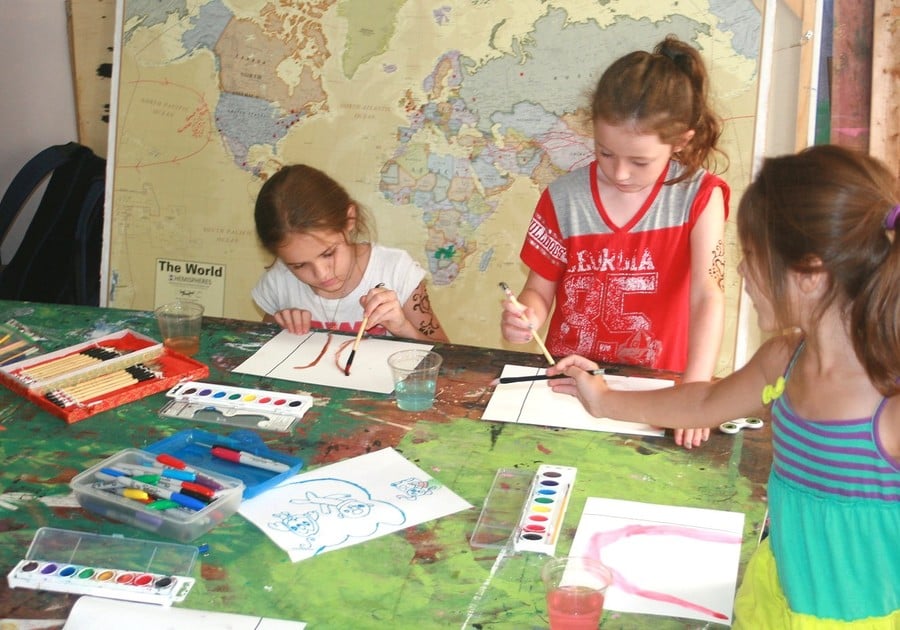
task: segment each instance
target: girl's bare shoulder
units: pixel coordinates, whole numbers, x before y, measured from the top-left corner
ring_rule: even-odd
[[[879,423],[879,440],[882,444],[885,450],[892,458],[895,464],[900,465],[900,395],[894,395],[887,401],[881,415],[881,419]]]
[[[770,338],[763,343],[755,354],[751,362],[764,373],[767,381],[773,381],[783,375],[790,361],[803,339],[802,331],[797,330],[790,330]]]

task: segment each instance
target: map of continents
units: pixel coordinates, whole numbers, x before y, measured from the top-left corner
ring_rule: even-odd
[[[435,307],[456,342],[500,346],[497,320],[500,279],[518,287],[526,274],[516,256],[539,191],[556,177],[593,159],[585,108],[592,83],[613,59],[635,48],[648,48],[671,32],[699,47],[709,63],[718,109],[728,122],[724,138],[730,162],[726,176],[737,193],[748,178],[760,17],[751,0],[725,0],[688,8],[674,2],[524,1],[515,5],[488,1],[419,3],[411,0],[324,0],[308,2],[221,1],[170,2],[125,0],[118,98],[114,106],[117,128],[110,276],[110,305],[147,308],[160,296],[160,283],[205,300],[209,313],[258,319],[248,292],[271,259],[255,245],[251,208],[260,183],[282,164],[305,160],[335,175],[375,214],[380,242],[405,248],[429,270]],[[160,274],[160,261],[168,258],[224,267],[221,297],[208,289],[211,280],[184,272]],[[734,280],[726,290],[738,293]]]

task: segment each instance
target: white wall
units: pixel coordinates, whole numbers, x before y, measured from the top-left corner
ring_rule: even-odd
[[[65,0],[0,0],[0,60],[0,144],[0,193],[5,192],[9,183],[24,163],[44,147],[78,140]],[[23,224],[29,219],[35,204],[31,204],[30,211],[16,223],[0,249],[0,260],[7,263],[21,239]]]

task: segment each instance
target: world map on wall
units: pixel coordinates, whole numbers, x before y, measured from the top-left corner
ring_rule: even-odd
[[[261,182],[285,163],[307,162],[333,175],[374,215],[380,242],[407,249],[429,272],[432,303],[455,342],[498,346],[499,280],[520,287],[526,272],[517,257],[539,191],[561,174],[592,161],[594,151],[585,109],[593,84],[610,61],[634,49],[649,49],[670,32],[698,47],[708,63],[718,112],[726,119],[725,148],[730,160],[726,178],[737,193],[749,177],[761,15],[750,0],[714,0],[707,3],[524,0],[513,4],[492,0],[423,3],[415,0],[322,0],[310,2],[123,0],[114,113],[116,129],[109,284],[110,306],[148,308],[173,294],[203,300],[209,314],[259,319],[248,292],[272,259],[255,244],[252,205]],[[738,295],[732,273],[729,294]]]

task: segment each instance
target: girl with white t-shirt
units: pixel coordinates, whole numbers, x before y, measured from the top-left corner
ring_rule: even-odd
[[[424,280],[425,272],[406,251],[385,247],[364,239],[370,235],[367,215],[342,186],[324,172],[306,165],[298,164],[283,167],[262,186],[255,205],[255,224],[260,243],[277,258],[252,290],[253,301],[265,312],[263,320],[276,323],[292,333],[305,334],[312,328],[357,332],[365,319],[369,334],[389,334],[397,337],[447,342],[448,338],[431,306]]]

